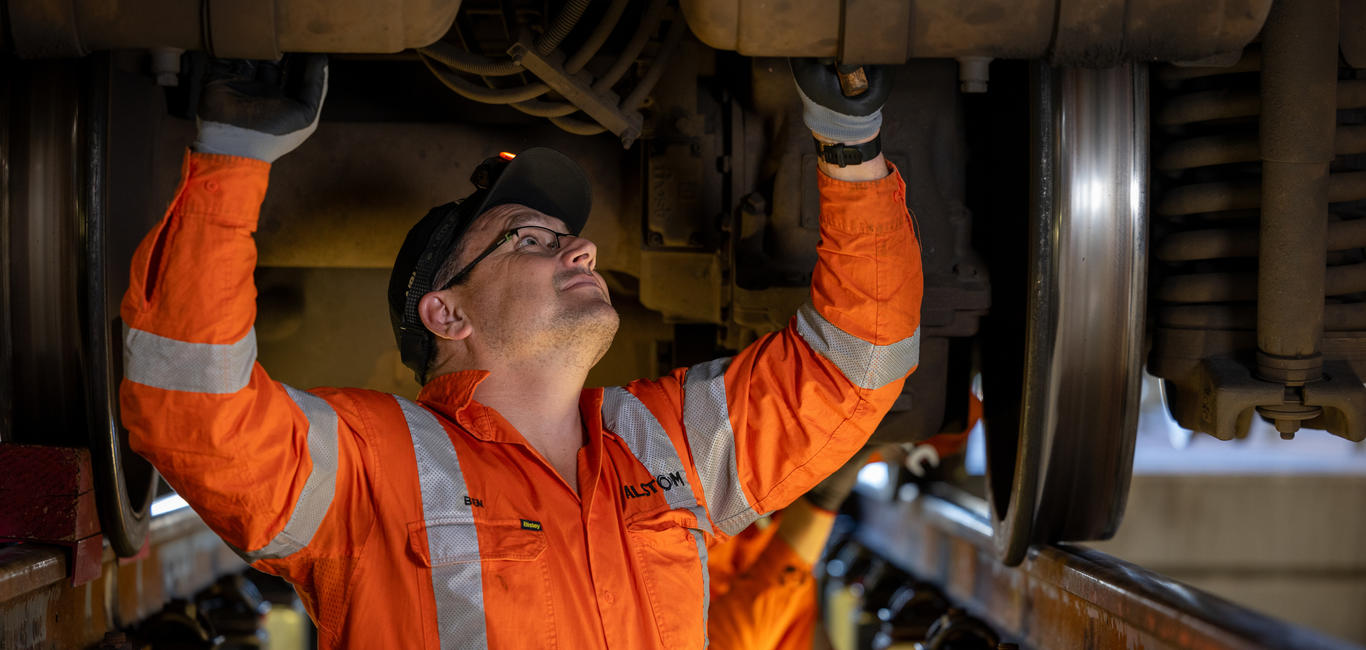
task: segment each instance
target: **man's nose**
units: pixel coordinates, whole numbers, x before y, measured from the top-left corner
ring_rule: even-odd
[[[582,237],[574,237],[566,242],[561,258],[568,266],[581,267],[591,270],[595,270],[597,255],[597,246],[589,239]]]

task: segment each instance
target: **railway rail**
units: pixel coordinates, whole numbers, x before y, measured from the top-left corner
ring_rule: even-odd
[[[907,499],[889,500],[862,497],[860,522],[854,533],[854,540],[910,575],[938,586],[954,605],[989,624],[1005,642],[1027,649],[1096,648],[1295,649],[1352,650],[1360,647],[1270,617],[1080,544],[1061,544],[1032,547],[1018,566],[1006,566],[997,558],[986,501],[960,489],[938,484]]]

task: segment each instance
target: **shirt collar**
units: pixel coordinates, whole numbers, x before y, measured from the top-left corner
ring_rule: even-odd
[[[486,370],[462,370],[441,375],[432,379],[418,393],[418,402],[454,421],[474,437],[484,441],[525,443],[524,439],[507,425],[505,420],[494,411],[473,399],[475,390],[491,374]],[[601,412],[603,393],[602,388],[587,388],[582,391],[579,403],[580,411],[588,436],[585,446],[590,449],[590,455],[601,453],[593,448],[598,445],[603,429]],[[592,464],[597,465],[601,461],[593,457]]]
[[[499,437],[492,435],[496,429],[489,420],[487,409],[473,400],[474,391],[491,374],[485,370],[464,370],[439,375],[423,386],[418,395],[418,402],[456,422],[469,433],[482,440],[493,440]]]

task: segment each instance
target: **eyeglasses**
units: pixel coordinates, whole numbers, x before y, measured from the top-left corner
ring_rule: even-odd
[[[476,264],[491,254],[501,246],[510,241],[514,242],[514,251],[524,252],[552,251],[561,249],[561,237],[576,237],[572,234],[557,232],[545,227],[528,225],[514,228],[507,231],[473,260],[459,271],[437,291],[444,291],[457,284],[469,274]]]

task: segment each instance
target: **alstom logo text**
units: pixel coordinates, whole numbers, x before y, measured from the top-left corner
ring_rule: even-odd
[[[661,490],[668,491],[676,487],[687,485],[680,471],[664,475],[660,475],[649,481],[636,484],[624,484],[621,489],[625,499],[629,499],[648,496],[657,493]]]

